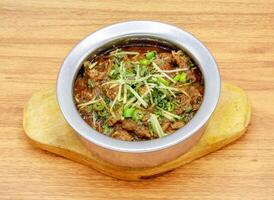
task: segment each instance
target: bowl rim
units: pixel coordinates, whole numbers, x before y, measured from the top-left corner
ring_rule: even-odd
[[[176,27],[172,25],[164,23],[152,21],[128,21],[104,27],[89,35],[77,44],[69,53],[65,59],[59,71],[56,86],[56,90],[57,100],[61,111],[65,119],[68,123],[80,136],[93,143],[104,148],[116,151],[130,153],[141,153],[157,151],[170,147],[186,140],[199,131],[207,122],[217,106],[220,94],[221,83],[220,74],[216,63],[212,55],[209,51],[196,37],[182,29]],[[88,125],[80,116],[73,101],[73,86],[75,78],[82,63],[90,54],[105,44],[119,38],[126,38],[136,36],[143,36],[154,37],[169,41],[175,44],[181,48],[187,51],[199,66],[204,78],[205,90],[202,103],[199,109],[192,119],[183,127],[179,129],[175,132],[165,137],[146,141],[139,141],[131,142],[118,140],[104,135],[98,132]]]

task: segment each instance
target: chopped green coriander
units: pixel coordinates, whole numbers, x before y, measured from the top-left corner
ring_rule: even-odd
[[[130,118],[133,117],[134,113],[135,113],[136,109],[132,107],[128,108],[124,108],[123,112],[123,116],[126,118]]]
[[[94,109],[98,111],[100,111],[104,109],[104,104],[102,102],[98,102],[94,104],[93,105]]]
[[[146,59],[143,59],[139,61],[140,64],[144,66],[147,66],[151,64],[151,61]]]
[[[135,110],[135,112],[133,114],[132,119],[136,121],[142,120],[144,116],[144,113],[143,112],[139,110]]]
[[[171,101],[167,102],[167,111],[172,112],[174,111],[175,107],[175,103],[173,102],[169,102]]]
[[[182,83],[186,83],[187,81],[187,74],[183,72],[182,72],[180,76],[180,80],[178,80]]]
[[[146,53],[146,58],[149,60],[153,59],[155,56],[155,52],[154,51],[150,51]]]
[[[186,83],[187,81],[187,74],[184,72],[180,73],[182,74],[176,74],[176,76],[172,79],[177,82],[179,81],[181,83]]]
[[[177,75],[173,78],[176,82],[180,80],[181,75],[179,74],[175,74]]]

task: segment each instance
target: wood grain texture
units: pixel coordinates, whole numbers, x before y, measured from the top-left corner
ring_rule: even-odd
[[[222,0],[196,1],[192,0],[140,1],[123,0],[115,1],[97,1],[43,0],[39,1],[29,0],[0,0],[0,128],[0,199],[103,199],[110,198],[114,200],[119,199],[228,199],[274,199],[274,103],[274,0]],[[99,28],[108,24],[132,19],[143,19],[158,20],[173,24],[191,32],[206,44],[218,62],[223,80],[231,82],[246,90],[251,100],[253,110],[252,123],[247,134],[232,145],[207,157],[200,159],[173,172],[154,179],[136,183],[130,183],[113,179],[81,165],[34,148],[28,143],[22,129],[22,118],[23,106],[32,94],[37,91],[54,85],[59,67],[66,55],[73,46],[85,36]]]

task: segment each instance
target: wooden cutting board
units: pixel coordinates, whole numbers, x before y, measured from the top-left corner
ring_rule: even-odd
[[[58,105],[56,101],[56,93],[55,89],[45,90],[37,93],[33,95],[27,104],[24,111],[23,124],[24,129],[32,144],[42,149],[49,151],[93,168],[109,176],[125,180],[140,180],[158,176],[190,162],[207,154],[215,151],[234,141],[244,134],[250,121],[251,111],[251,106],[249,101],[245,92],[238,87],[223,82],[221,96],[217,107],[206,128],[205,132],[199,142],[190,150],[185,154],[172,161],[155,167],[143,168],[130,168],[117,166],[110,164],[90,153],[64,119],[61,113]]]

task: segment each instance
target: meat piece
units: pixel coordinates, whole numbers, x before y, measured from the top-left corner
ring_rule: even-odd
[[[91,114],[84,109],[83,108],[80,112],[81,117],[91,126],[93,127],[93,120],[92,115],[89,115]]]
[[[193,110],[198,110],[202,102],[202,96],[200,95],[198,96],[194,96],[192,100],[191,101],[192,106]]]
[[[190,100],[190,98],[184,94],[180,94],[176,96],[176,100],[178,105],[175,108],[175,114],[180,115],[184,112],[184,107],[189,107],[191,105]]]
[[[109,126],[113,126],[117,123],[121,121],[121,117],[120,119],[119,115],[117,115],[114,117],[115,116],[111,116],[107,119],[107,123]]]
[[[128,119],[129,120],[124,120],[122,123],[122,128],[123,128],[129,131],[133,131],[139,138],[151,138],[152,136],[149,131],[148,128],[144,127],[143,125],[139,125],[133,121]]]
[[[176,116],[177,115],[181,115],[184,111],[184,108],[183,107],[179,105],[180,106],[176,106],[175,111]]]
[[[107,73],[105,74],[108,74],[112,68],[113,64],[114,64],[113,61],[114,60],[109,59],[103,63],[104,65],[104,67],[100,68],[103,70],[100,70]]]
[[[171,65],[163,65],[159,67],[163,70],[172,70],[173,68],[173,66]],[[170,74],[169,73],[169,75],[170,75]]]
[[[188,80],[193,83],[194,82],[198,81],[197,80],[196,73],[195,74],[194,70],[189,70],[187,73]]]
[[[81,92],[75,93],[76,98],[79,100],[80,104],[81,103],[89,101],[93,98],[92,91],[88,89],[86,89],[84,90],[79,91]]]
[[[103,90],[106,96],[113,101],[117,95],[118,93],[119,87],[117,86],[110,88],[112,85],[110,84],[105,85],[103,86]]]
[[[204,86],[203,86],[199,84],[198,84],[197,88],[199,91],[202,96],[204,93]]]
[[[186,92],[190,95],[192,96],[190,97],[196,96],[200,96],[200,94],[201,96],[200,91],[197,87],[193,86],[189,86],[186,88]]]
[[[87,87],[87,80],[80,76],[78,76],[75,82],[74,87],[74,92],[77,93],[81,91],[82,90],[86,89]]]
[[[185,125],[186,124],[182,121],[175,121],[177,122],[173,122],[171,125],[171,128],[174,129],[178,129]]]
[[[171,134],[175,132],[173,131],[177,131],[171,128],[173,127],[170,126],[166,129],[165,134]]]
[[[129,133],[125,130],[121,130],[123,129],[119,130],[118,130],[111,134],[111,138],[112,136],[113,138],[125,141],[133,141],[134,139],[134,137]]]
[[[92,90],[87,87],[87,81],[86,79],[81,77],[80,75],[76,80],[75,82],[74,91],[75,97],[80,101],[76,103],[83,102],[85,102],[91,100],[93,96],[92,91]]]
[[[99,123],[98,121],[94,123],[93,124],[93,119],[91,115],[87,114],[86,115],[82,115],[82,117],[88,124],[99,132],[103,132],[103,129],[100,121]]]
[[[169,53],[160,53],[159,52],[158,57],[164,61],[164,65],[171,65],[173,61],[172,55]]]
[[[94,89],[93,87],[92,94],[94,97],[99,97],[97,96],[101,95],[101,89],[99,87],[95,87]]]
[[[179,68],[185,68],[187,67],[187,63],[189,59],[187,56],[186,57],[182,51],[176,51],[178,52],[172,51],[172,56],[175,60],[175,61]]]
[[[102,72],[95,69],[91,69],[93,70],[89,70],[84,73],[87,73],[87,75],[92,81],[96,82],[104,79],[105,75],[106,75],[106,71],[102,71]]]
[[[129,119],[125,119],[127,120],[123,120],[122,124],[122,128],[123,128],[129,131],[135,131],[138,127],[138,125],[133,121]]]
[[[175,61],[170,53],[159,53],[157,59],[156,58],[154,62],[156,63],[156,64],[160,66],[160,68],[167,70],[167,69],[171,69],[174,65],[174,63]]]
[[[203,97],[200,91],[200,88],[199,87],[191,86],[187,88],[188,95],[189,94],[191,95],[191,99],[190,103],[193,109],[194,110],[198,110],[202,102]]]
[[[196,78],[195,73],[191,70],[190,69],[187,73],[188,80],[191,82],[196,82]]]
[[[137,126],[139,127],[135,130],[135,134],[140,138],[144,138],[148,139],[153,137],[152,136],[148,128],[147,128],[143,126]]]
[[[189,81],[193,83],[194,82],[201,82],[202,80],[202,74],[201,76],[200,72],[198,68],[193,68],[187,72],[187,76],[189,80]]]
[[[144,116],[142,120],[142,121],[144,125],[148,125],[148,121],[150,117],[150,113],[148,112],[147,111],[144,115]]]
[[[161,125],[162,128],[164,132],[170,127],[171,123],[170,121],[166,120],[164,120]]]

